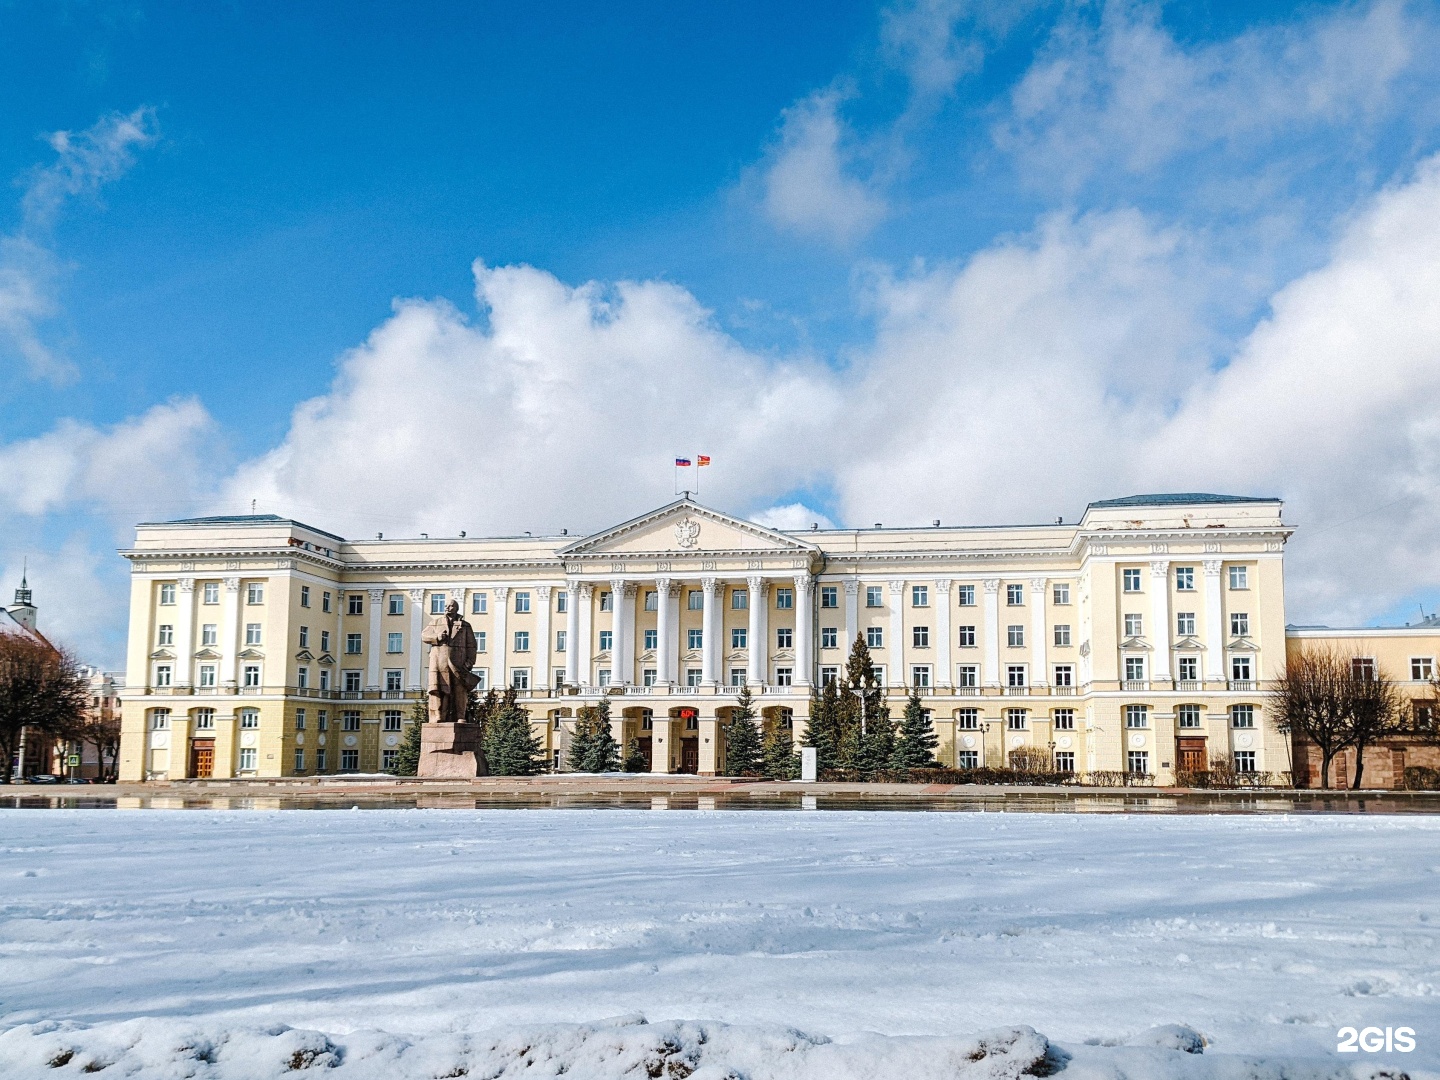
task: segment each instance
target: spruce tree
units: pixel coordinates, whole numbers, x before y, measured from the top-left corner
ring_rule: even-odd
[[[838,711],[838,689],[835,681],[831,681],[819,690],[812,689],[809,718],[805,735],[800,745],[816,749],[817,773],[839,767],[841,736]]]
[[[731,720],[726,726],[725,776],[752,776],[759,773],[761,761],[761,739],[755,723],[755,713],[751,691],[748,685],[741,688],[736,707],[731,714]]]
[[[421,725],[428,721],[428,706],[425,698],[420,698],[412,707],[410,722],[399,748],[391,773],[398,776],[417,776],[421,752],[422,730]]]
[[[539,772],[542,766],[544,750],[540,740],[533,732],[528,712],[516,703],[514,691],[508,691],[503,701],[489,718],[485,729],[484,744],[486,759],[491,775],[529,776]]]
[[[782,724],[777,723],[765,736],[761,751],[761,773],[766,779],[779,780],[792,780],[798,778],[800,771],[800,759],[795,749],[791,731],[787,730]]]
[[[934,755],[938,740],[927,712],[923,707],[917,690],[912,690],[906,704],[892,761],[893,767],[901,769],[922,768],[932,768],[936,766]]]
[[[486,731],[490,721],[502,706],[502,700],[496,690],[492,687],[487,692],[484,698],[480,697],[477,689],[472,689],[468,697],[465,718],[465,722],[477,725],[479,729],[478,749],[476,754],[477,762],[477,775],[482,776],[490,775],[486,752]],[[513,704],[516,692],[513,687],[506,690],[504,701]]]
[[[648,771],[648,766],[638,739],[632,737],[628,743],[623,764],[623,771],[630,773],[642,773]]]
[[[866,779],[875,772],[889,767],[894,748],[894,727],[889,718],[889,708],[884,702],[884,691],[875,675],[871,654],[863,636],[857,634],[846,668],[844,684],[839,695],[839,715],[842,734],[840,759],[842,767],[858,769]]]
[[[610,730],[610,707],[608,699],[602,697],[597,706],[582,707],[577,714],[576,733],[571,743],[568,760],[571,770],[596,773],[618,771],[620,764],[619,746]]]

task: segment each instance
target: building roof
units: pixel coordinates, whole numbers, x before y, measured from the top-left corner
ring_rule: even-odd
[[[1088,508],[1112,508],[1209,504],[1258,503],[1280,502],[1279,498],[1241,496],[1206,493],[1156,493],[1092,502],[1088,504]]]
[[[252,514],[250,515],[222,515],[154,522],[140,522],[137,527],[150,526],[217,525],[271,525],[282,524],[295,526],[342,543],[345,542],[345,538],[299,521],[272,514]]]

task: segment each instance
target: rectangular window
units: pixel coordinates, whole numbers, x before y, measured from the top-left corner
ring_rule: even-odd
[[[820,670],[821,682],[820,684],[822,688],[838,681],[838,667],[834,666],[822,666]]]
[[[732,628],[731,633],[731,649],[747,649],[748,632],[746,628]]]
[[[731,593],[731,602],[733,610],[748,610],[748,590],[734,589]]]
[[[319,675],[319,690],[326,691],[330,689],[331,673],[328,668],[321,668]]]
[[[959,665],[957,669],[957,685],[962,688],[976,688],[978,684],[978,665]]]
[[[1065,606],[1070,604],[1070,587],[1068,583],[1058,583],[1053,586],[1052,591],[1052,601],[1054,605],[1061,606]]]
[[[393,593],[388,595],[388,615],[404,615],[404,599],[403,594]]]
[[[211,709],[200,709],[195,711],[195,726],[197,730],[213,730],[215,726],[214,722],[215,710]],[[304,724],[304,710],[300,708],[297,712],[297,729],[303,730]]]
[[[931,667],[927,665],[912,665],[911,670],[911,686],[918,689],[928,689],[931,685]]]
[[[912,628],[912,646],[916,648],[929,648],[929,629],[925,626],[916,626]]]
[[[243,772],[253,772],[257,769],[258,749],[253,748],[241,748],[239,752],[238,763],[238,771]]]
[[[958,646],[964,648],[975,647],[976,643],[976,627],[973,625],[962,625],[958,627],[957,634]]]
[[[1143,705],[1127,705],[1124,710],[1125,714],[1126,727],[1133,729],[1143,729],[1148,727],[1148,707]]]
[[[1235,751],[1234,756],[1235,772],[1240,773],[1256,773],[1256,755],[1254,751]]]
[[[327,710],[319,710],[317,713],[317,730],[323,732],[328,730],[328,714]]]
[[[208,605],[219,604],[219,589],[220,587],[218,582],[205,582],[202,588],[203,603]]]
[[[776,608],[780,610],[788,610],[794,608],[794,590],[790,588],[777,588],[775,591],[776,603]]]
[[[1199,681],[1199,671],[1198,656],[1180,656],[1177,660],[1177,678],[1181,681]]]
[[[170,606],[175,604],[176,588],[174,584],[161,584],[159,592],[159,603],[164,606]]]
[[[1145,751],[1129,751],[1127,755],[1127,771],[1133,776],[1146,776],[1150,775],[1148,759],[1150,755]]]
[[[403,714],[401,710],[392,710],[384,711],[382,720],[383,730],[390,732],[398,732],[402,730],[403,724]]]
[[[342,729],[345,731],[355,732],[360,730],[361,722],[361,715],[359,711],[347,710],[341,713]]]
[[[348,654],[360,654],[362,650],[363,637],[361,633],[348,633],[346,636],[346,647],[345,652]]]
[[[821,627],[821,648],[838,648],[838,628],[834,627]]]
[[[444,613],[448,598],[446,594],[442,593],[432,593],[429,598],[430,602],[429,609],[431,615],[439,615]]]
[[[322,772],[326,770],[327,766],[327,755],[326,748],[317,748],[315,758],[315,768],[316,772]]]
[[[1071,628],[1069,624],[1055,624],[1053,630],[1054,644],[1058,647],[1069,647],[1071,644]]]
[[[489,691],[490,687],[488,676],[489,672],[489,668],[475,668],[471,670],[478,680],[476,689],[481,692]]]
[[[1145,677],[1145,663],[1143,657],[1130,656],[1125,658],[1125,681],[1143,681]]]
[[[302,689],[309,689],[309,672],[308,667],[304,666],[297,667],[297,688]]]
[[[775,670],[775,685],[781,687],[790,687],[793,683],[793,669],[788,667],[777,667]]]
[[[978,752],[973,750],[962,750],[957,753],[957,767],[962,770],[972,770],[978,768],[979,760]]]
[[[241,729],[258,729],[260,725],[260,720],[259,713],[254,710],[242,710],[240,714],[240,720],[239,725]]]
[[[530,613],[531,609],[531,594],[527,591],[517,591],[514,596],[514,611],[518,614],[523,614]]]
[[[1075,771],[1075,755],[1073,751],[1071,752],[1056,752],[1054,756],[1055,769],[1056,773],[1073,774]]]
[[[1007,730],[1017,731],[1027,729],[1028,710],[1011,708],[1005,710]]]
[[[155,678],[154,685],[157,687],[170,687],[172,684],[172,666],[168,664],[160,664],[155,667]]]
[[[929,605],[928,586],[924,585],[914,585],[912,588],[912,607],[926,607]]]
[[[1375,662],[1373,658],[1363,657],[1356,657],[1351,660],[1352,677],[1358,680],[1371,681],[1375,679]]]
[[[403,653],[403,632],[387,632],[387,652],[393,654]]]
[[[174,644],[173,639],[173,626],[167,624],[163,624],[158,627],[157,640],[157,644],[161,646],[170,646]]]
[[[1007,626],[1007,641],[1009,647],[1024,647],[1024,628],[1023,624],[1012,624]]]
[[[979,710],[975,708],[961,708],[956,711],[956,727],[960,730],[979,730]]]
[[[261,685],[260,676],[260,669],[259,665],[251,664],[246,664],[243,670],[243,686],[247,688],[257,688]]]
[[[476,631],[477,653],[486,653],[488,646],[488,632],[484,631]]]
[[[364,610],[364,599],[362,594],[356,593],[348,594],[347,601],[347,613],[352,616],[358,616],[363,614]]]
[[[643,649],[647,651],[658,649],[658,630],[653,628],[645,629],[642,633]]]
[[[821,595],[821,609],[834,609],[838,608],[838,586],[822,586],[820,591]]]
[[[310,587],[303,585],[300,588],[300,606],[303,608],[310,608]]]
[[[686,685],[689,687],[697,687],[701,685],[702,681],[702,674],[701,669],[695,668],[688,668],[686,671]]]
[[[881,586],[866,586],[866,608],[879,608],[884,606],[883,597],[883,590]]]
[[[1193,637],[1196,633],[1196,617],[1194,612],[1177,612],[1176,617],[1177,635],[1181,637]]]
[[[1245,637],[1249,635],[1248,613],[1238,612],[1232,612],[1230,616],[1231,637]]]
[[[1411,681],[1430,681],[1433,677],[1433,659],[1428,657],[1412,657],[1410,661]]]
[[[1230,590],[1248,590],[1248,567],[1243,565],[1232,565],[1228,567],[1229,585]]]
[[[1013,688],[1020,688],[1026,685],[1026,665],[1007,665],[1007,679],[1006,686]]]
[[[168,730],[170,722],[170,714],[168,709],[157,709],[152,711],[151,716],[151,730]]]
[[[386,749],[382,751],[382,771],[390,772],[394,770],[398,761],[399,751],[395,749]]]
[[[308,632],[309,628],[301,625],[298,629],[298,641],[299,647],[303,649],[308,647]]]
[[[332,608],[332,594],[327,591],[322,591],[322,612],[327,613],[331,612]]]
[[[1061,731],[1074,731],[1075,709],[1062,708],[1053,710],[1052,717],[1054,730]]]
[[[1130,613],[1124,614],[1124,635],[1130,638],[1142,636],[1143,630],[1143,622],[1141,614]]]
[[[776,630],[777,649],[789,649],[793,648],[793,628],[781,627]]]
[[[745,685],[747,677],[747,668],[741,667],[732,667],[729,672],[730,678],[730,685],[733,687],[740,687]]]
[[[511,687],[517,690],[524,690],[528,691],[530,688],[530,668],[513,668],[511,674]]]
[[[649,687],[656,685],[658,675],[658,669],[650,668],[642,669],[642,685]]]
[[[1252,673],[1251,656],[1231,656],[1231,677],[1233,681],[1244,682],[1251,681]]]
[[[555,651],[560,652],[565,652],[567,647],[567,631],[560,630],[556,632],[556,642]]]
[[[608,652],[612,650],[613,644],[613,631],[609,630],[603,630],[598,632],[598,639],[599,651],[604,652]]]
[[[689,650],[699,650],[703,648],[703,630],[699,628],[689,628],[687,632],[687,641]]]
[[[327,630],[322,630],[321,635],[321,644],[320,646],[323,653],[328,653],[330,650],[330,632]]]
[[[404,674],[402,670],[391,669],[385,672],[385,690],[388,692],[399,692],[403,690],[403,680]]]
[[[1254,729],[1254,705],[1242,704],[1231,706],[1231,726],[1235,728]]]
[[[1177,591],[1194,591],[1194,566],[1180,566],[1175,568],[1175,586]]]
[[[886,686],[885,673],[885,666],[881,664],[874,664],[871,668],[872,677],[876,686]]]
[[[883,648],[883,627],[876,626],[866,627],[866,639],[867,647],[871,649]]]
[[[602,612],[608,612],[613,610],[613,594],[609,591],[602,591],[599,595],[599,610]]]
[[[646,590],[643,594],[643,610],[649,612],[654,611],[658,611],[658,592],[654,590]]]
[[[556,612],[563,614],[568,612],[568,590],[559,590],[556,594]]]
[[[1137,593],[1141,591],[1141,569],[1124,569],[1122,573],[1123,579],[1123,591],[1127,593]]]
[[[354,772],[359,770],[359,754],[358,750],[342,750],[340,756],[341,760],[340,765],[341,772]]]
[[[1176,712],[1177,727],[1181,729],[1198,729],[1202,726],[1201,717],[1201,706],[1193,704],[1184,704],[1177,707]]]
[[[702,590],[687,590],[687,610],[698,611],[703,610],[704,606],[704,595]]]
[[[1017,584],[1010,584],[1006,586],[1007,606],[1023,606],[1024,602],[1024,592],[1023,585]]]
[[[1072,665],[1055,665],[1053,669],[1053,684],[1058,687],[1069,687],[1073,686],[1073,669]]]
[[[344,682],[343,691],[349,693],[359,693],[362,688],[362,673],[357,670],[348,670],[343,673],[344,677]]]
[[[478,592],[472,595],[472,614],[484,614],[488,613],[488,593],[482,592]],[[442,613],[444,606],[442,597]]]
[[[961,606],[975,606],[975,589],[973,584],[961,584],[958,588],[958,604]]]
[[[307,717],[305,708],[297,708],[295,712],[295,731],[304,731],[306,727],[306,721]],[[209,710],[202,710],[202,712],[212,712],[212,722],[211,726],[213,726],[213,711]]]
[[[257,646],[261,644],[261,624],[257,623],[247,623],[245,629],[245,644],[248,646]]]
[[[514,631],[514,652],[528,652],[530,647],[530,636],[528,631]]]

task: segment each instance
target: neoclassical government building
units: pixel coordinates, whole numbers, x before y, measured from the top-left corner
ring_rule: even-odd
[[[1218,756],[1243,770],[1286,771],[1289,750],[1268,715],[1264,689],[1283,667],[1286,649],[1283,559],[1289,529],[1276,499],[1171,493],[1091,503],[1075,524],[780,531],[683,499],[590,536],[348,540],[301,523],[265,514],[141,524],[128,559],[132,574],[121,779],[297,776],[382,770],[392,761],[424,682],[423,623],[454,598],[477,632],[481,686],[515,686],[557,768],[562,768],[577,709],[608,695],[617,736],[638,741],[653,771],[713,774],[722,758],[722,727],[742,685],[750,686],[765,722],[802,736],[812,687],[838,676],[856,636],[865,638],[896,718],[913,688],[930,711],[946,765],[1003,765],[1015,748],[1044,748],[1064,770],[1142,773],[1172,784],[1176,768],[1201,768]]]

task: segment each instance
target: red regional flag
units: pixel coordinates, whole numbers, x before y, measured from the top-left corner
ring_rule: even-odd
[[[699,455],[697,458],[697,463],[699,467],[708,466],[711,462],[711,457],[704,455]]]

